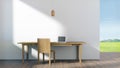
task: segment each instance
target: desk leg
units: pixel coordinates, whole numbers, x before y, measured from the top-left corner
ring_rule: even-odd
[[[79,60],[79,46],[76,46],[76,59]]]
[[[29,58],[29,46],[27,46],[26,56],[26,60],[30,59]]]
[[[82,60],[82,45],[80,45],[79,48],[79,62],[82,63],[81,58]]]
[[[22,45],[22,63],[24,63],[24,45]]]

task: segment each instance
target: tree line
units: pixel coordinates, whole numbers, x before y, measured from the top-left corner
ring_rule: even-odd
[[[100,42],[120,42],[120,39],[108,39],[107,40],[103,40]]]

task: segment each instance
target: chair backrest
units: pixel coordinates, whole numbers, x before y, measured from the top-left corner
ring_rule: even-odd
[[[50,43],[50,39],[46,38],[39,38],[37,39],[38,45],[38,51],[41,53],[50,53],[51,48]]]

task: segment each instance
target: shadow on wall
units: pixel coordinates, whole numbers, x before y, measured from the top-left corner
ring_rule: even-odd
[[[65,8],[62,7],[66,7],[64,5],[67,5],[65,3],[60,1],[61,2],[57,2],[55,1],[54,3],[54,1],[46,0],[33,0],[35,1],[31,0],[22,0],[20,1],[28,5],[34,9],[38,11],[38,12],[44,14],[42,15],[47,17],[45,19],[49,21],[45,24],[51,26],[50,28],[51,30],[52,28],[51,33],[52,34],[55,36],[56,36],[56,40],[55,38],[54,41],[57,40],[58,35],[59,36],[63,35],[67,36],[67,27],[69,23],[68,21],[67,23],[68,18],[65,16],[68,16],[66,12],[67,11],[69,11]],[[51,14],[54,9],[54,12],[55,16],[51,16]],[[52,24],[49,25],[48,23],[54,23],[51,25]],[[43,20],[42,22],[46,23],[44,22],[47,22]],[[55,2],[57,3],[55,5]],[[60,3],[61,3],[63,4],[61,5]],[[39,19],[41,19],[40,17]],[[52,32],[54,32],[53,34]],[[55,31],[56,33],[55,35]],[[57,7],[56,5],[57,4]],[[55,30],[56,28],[56,31]]]
[[[13,31],[13,9],[12,4],[13,6],[13,1],[5,0],[0,0],[0,52],[1,56],[0,54],[0,59],[18,59],[20,55],[20,52],[21,52],[19,48],[16,48],[16,46],[14,46],[13,41],[13,34],[14,36]],[[16,54],[16,52],[19,53],[19,54]]]
[[[59,2],[56,2],[56,1],[54,2],[54,1],[50,1],[50,0],[34,0],[34,1],[33,0],[21,0],[24,3],[30,6],[31,7],[40,12],[40,13],[43,13],[45,15],[51,18],[54,20],[58,21],[60,24],[62,24],[62,26],[66,27],[66,23],[68,22],[66,20],[68,20],[68,18],[66,18],[67,15],[66,15],[67,14],[66,11],[69,11],[66,9],[67,7],[63,6],[67,4],[60,1]],[[51,13],[53,9],[55,13],[55,16],[51,16]],[[61,4],[63,4],[61,5]],[[56,3],[55,2],[56,2]],[[57,4],[57,5],[56,4]]]
[[[49,18],[55,21],[57,21],[58,24],[62,26],[59,27],[62,27],[57,29],[61,29],[61,32],[60,30],[59,35],[67,35],[67,37],[70,37],[66,40],[71,41],[76,40],[77,37],[77,41],[79,40],[83,40],[86,38],[84,37],[86,32],[86,34],[92,31],[89,30],[94,28],[92,28],[93,26],[92,24],[91,26],[92,23],[90,25],[85,25],[89,22],[94,22],[94,19],[90,19],[92,18],[91,15],[93,16],[95,15],[92,15],[92,11],[95,11],[91,9],[88,8],[96,8],[94,7],[88,6],[92,3],[89,3],[89,1],[85,2],[87,1],[82,1],[78,0],[75,2],[74,0],[70,0],[70,1],[68,0],[67,4],[66,5],[66,1],[62,0],[57,1],[59,0],[52,1],[50,0],[33,0],[35,1],[31,0],[19,0],[23,3],[31,7],[36,10],[40,13],[42,13]],[[54,10],[55,12],[55,16],[51,16],[51,11]],[[80,35],[75,35],[77,34],[82,34]],[[79,32],[78,30],[79,28]]]
[[[83,30],[80,29],[80,27],[84,29],[90,30],[89,29],[89,28],[83,27],[87,25],[85,24],[79,24],[83,19],[84,23],[85,23],[86,19],[85,21],[86,18],[84,16],[80,15],[80,13],[85,15],[84,11],[81,6],[79,7],[80,9],[79,11],[78,8],[73,8],[77,6],[78,6],[79,3],[76,3],[76,5],[74,5],[73,1],[69,1],[69,4],[67,4],[63,1],[65,0],[56,1],[44,0],[19,0],[23,3],[27,5],[35,10],[39,11],[37,12],[44,14],[42,15],[47,17],[45,19],[47,20],[45,21],[43,20],[44,21],[39,21],[39,20],[44,18],[41,16],[42,18],[39,17],[40,15],[37,17],[38,16],[34,16],[37,18],[33,20],[37,20],[38,17],[39,19],[38,21],[33,21],[34,23],[38,23],[36,22],[40,23],[36,25],[39,25],[34,27],[43,27],[43,26],[39,26],[41,25],[43,25],[43,24],[39,24],[41,23],[44,23],[45,24],[46,21],[47,21],[48,22],[46,24],[49,25],[49,27],[47,26],[48,28],[52,29],[50,34],[50,30],[48,33],[48,34],[52,36],[53,41],[57,40],[57,37],[61,35],[64,35],[70,38],[66,39],[69,41],[72,41],[76,39],[77,38],[78,38],[77,41],[82,40],[85,38],[82,36],[77,35],[73,35],[77,33],[78,34],[79,32],[75,31],[79,29],[81,35],[82,35],[83,32],[84,34]],[[40,32],[41,28],[40,30],[39,28],[35,30],[38,30],[39,29],[39,31],[40,33],[39,33],[35,33],[39,35],[40,38],[40,34],[42,33],[44,34],[46,34],[45,32],[43,33],[43,32],[43,29],[42,31],[42,32]],[[51,16],[51,11],[54,10],[55,12],[55,16]],[[47,24],[50,23],[54,23],[51,25],[52,24]],[[48,30],[46,30],[44,28],[44,31],[46,31]],[[34,15],[36,14],[34,13],[33,13]],[[33,29],[32,27],[31,31]],[[86,15],[88,16],[87,13]],[[76,10],[78,11],[75,11]],[[54,21],[51,21],[52,20]],[[54,22],[55,21],[57,22]],[[55,24],[57,25],[54,25]],[[34,35],[35,37],[35,34]]]
[[[65,29],[62,22],[56,20],[56,16],[52,17],[51,14],[51,6],[50,2],[41,0],[43,1],[36,0],[32,1],[28,0],[13,0],[14,2],[13,1],[13,6],[14,10],[13,8],[14,13],[13,22],[14,24],[13,29],[14,33],[13,31],[14,38],[13,36],[14,45],[15,43],[17,47],[21,48],[21,46],[17,44],[17,42],[26,41],[35,41],[38,39],[36,38],[43,37],[47,37],[51,39],[51,41],[57,41],[58,36],[63,35],[65,35]],[[30,58],[36,58],[37,51],[36,48],[30,48],[30,52],[31,52],[33,57]],[[47,4],[47,6],[44,5]]]
[[[45,1],[41,0],[43,1],[39,0],[33,0],[35,1],[29,0],[19,0],[22,2],[28,5],[41,13],[41,12],[46,15],[49,16],[50,16],[50,11],[52,8],[51,9],[52,6],[50,1],[44,0]]]
[[[14,27],[15,37],[16,35],[15,40],[18,38],[21,39],[19,38],[21,37],[18,37],[17,37],[18,33],[20,34],[20,32],[21,32],[23,36],[22,36],[24,39],[21,38],[23,42],[24,40],[35,41],[36,41],[36,38],[41,37],[47,37],[51,38],[52,41],[56,41],[58,36],[61,35],[65,35],[66,31],[65,29],[65,25],[63,25],[63,22],[61,22],[55,19],[56,15],[55,17],[50,16],[51,14],[50,15],[51,9],[51,4],[48,3],[46,7],[45,4],[49,1],[45,1],[41,0],[43,1],[36,0],[32,1],[33,0],[29,1],[31,0],[14,0]],[[29,32],[29,35],[26,35],[24,34],[28,34]],[[21,40],[20,40],[19,40],[16,41],[22,41]],[[24,38],[28,38],[26,39]],[[18,31],[19,29],[19,32]]]
[[[85,34],[89,33],[89,32],[93,33],[88,29],[91,29],[91,27],[85,28],[87,27],[83,27],[88,23],[85,16],[79,15],[78,13],[84,14],[88,12],[87,9],[85,13],[84,12],[86,10],[78,10],[79,9],[77,8],[73,8],[77,6],[79,5],[74,6],[70,4],[69,5],[62,1],[65,1],[63,0],[56,1],[46,0],[14,0],[14,22],[14,29],[13,27],[14,33],[14,42],[27,41],[37,41],[36,39],[39,37],[47,37],[51,39],[53,41],[57,41],[58,36],[63,35],[67,35],[70,39],[71,40],[67,39],[69,41],[82,41],[80,40],[84,41],[88,39],[90,37],[87,35],[89,37],[85,37]],[[65,55],[67,56],[71,58],[71,57],[74,58],[74,52],[73,53],[71,52],[76,50],[75,49],[75,47],[73,50],[71,49],[70,55]],[[95,49],[99,49],[96,47],[97,48],[92,47],[95,45],[91,46],[90,47],[92,52],[99,51]],[[51,10],[55,9],[55,16],[51,16]],[[72,48],[70,46],[68,49],[64,49],[69,51],[69,48]],[[82,25],[78,23],[84,22],[84,24],[82,23]],[[86,14],[86,16],[90,16],[91,18],[91,16]],[[85,52],[87,53],[88,52],[89,54],[89,51]],[[89,48],[87,47],[85,46],[85,48]],[[91,54],[91,58],[93,57]],[[73,11],[76,10],[77,10],[79,11]],[[88,25],[91,26],[91,25],[92,24]],[[85,31],[82,30],[85,29]],[[81,11],[83,12],[79,12],[80,11]],[[80,18],[81,20],[78,19]],[[84,28],[82,29],[79,28]],[[80,31],[75,31],[78,30]],[[71,1],[70,3],[72,3]],[[83,9],[85,9],[84,7]],[[73,10],[71,9],[75,9]],[[20,47],[19,45],[18,47]],[[88,18],[90,17],[87,17]],[[73,26],[74,25],[76,26]],[[86,31],[87,30],[89,31]],[[80,34],[82,35],[79,35]],[[95,44],[96,46],[96,43]]]
[[[62,1],[56,2],[56,1],[50,1],[50,0],[34,0],[34,1],[33,0],[20,0],[31,7],[40,12],[42,12],[44,14],[55,20],[59,21],[60,23],[65,25],[65,23],[67,23],[67,21],[64,20],[67,20],[68,18],[64,17],[63,15],[66,15],[66,12],[65,11],[67,11],[67,10],[64,5],[66,5],[66,3],[64,3]],[[53,10],[55,11],[55,16],[51,16],[51,12]],[[58,4],[56,5],[56,4]],[[63,4],[61,5],[61,4]],[[64,23],[64,22],[66,22]]]

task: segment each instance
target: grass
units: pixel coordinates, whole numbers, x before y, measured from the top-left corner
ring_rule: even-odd
[[[100,51],[103,52],[120,52],[120,42],[100,42]]]

